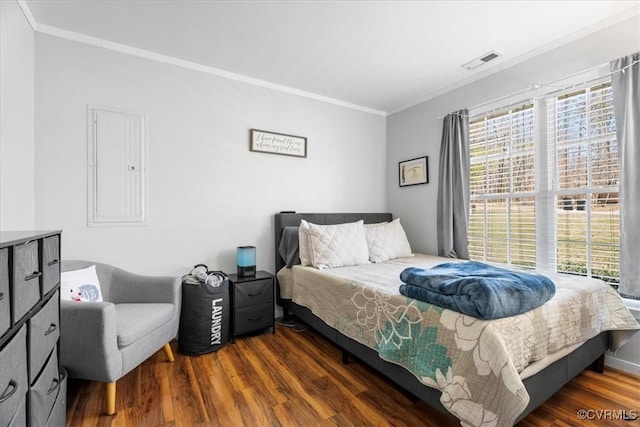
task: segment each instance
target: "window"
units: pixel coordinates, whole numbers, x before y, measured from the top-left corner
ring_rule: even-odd
[[[535,267],[535,205],[533,109],[533,104],[527,104],[514,109],[488,116],[474,117],[470,123],[470,167],[471,203],[469,227],[469,249],[471,258],[494,262]]]
[[[89,107],[88,114],[89,123],[88,176],[89,195],[88,200],[88,226],[125,225],[146,225],[145,197],[146,179],[145,116],[107,109]]]
[[[619,275],[619,215],[618,188],[619,170],[611,87],[606,83],[549,97],[544,101],[528,102],[511,109],[472,117],[470,121],[470,172],[471,202],[469,228],[469,251],[472,259],[526,267],[540,267],[617,282]]]
[[[619,275],[619,206],[618,193],[619,171],[615,122],[613,110],[611,85],[607,83],[549,99],[547,99],[549,156],[553,166],[552,175],[553,190],[557,203],[555,211],[557,270],[565,272],[601,278],[610,282],[617,282]]]

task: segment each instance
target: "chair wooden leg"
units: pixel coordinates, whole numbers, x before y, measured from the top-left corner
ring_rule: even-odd
[[[174,362],[174,356],[169,342],[164,345],[164,350],[168,359],[170,362]]]
[[[116,382],[114,381],[115,382],[110,382],[106,383],[107,399],[107,414],[112,416],[115,412],[116,387]]]

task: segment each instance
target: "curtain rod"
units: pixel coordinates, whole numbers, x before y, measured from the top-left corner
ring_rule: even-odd
[[[563,77],[543,84],[539,83],[533,85],[525,89],[500,97],[494,99],[468,108],[468,110],[474,110],[493,103],[519,95],[523,95],[532,90],[536,90],[542,87],[552,87],[555,83],[569,79],[573,77],[581,75],[605,66],[608,64],[604,63],[573,74],[566,77]],[[621,69],[612,71],[598,77],[570,85],[562,87],[552,92],[546,93],[545,96],[549,95],[580,86],[608,77],[619,72],[623,72],[628,68],[640,62],[640,60],[635,60]],[[522,100],[498,107],[484,113],[485,114],[494,112],[498,110],[505,109],[521,103]],[[437,118],[442,120],[447,114],[444,115]],[[449,113],[453,115],[457,113]]]
[[[572,85],[568,85],[552,92],[551,92],[546,95],[550,95],[567,90],[575,88],[575,87],[585,85],[607,77],[609,77],[617,73],[622,72],[624,73],[625,70],[638,63],[640,63],[640,60],[635,60],[629,64],[617,70],[613,70],[602,76],[595,78],[593,78],[583,82],[574,84]],[[552,86],[553,82],[550,83],[545,86]]]

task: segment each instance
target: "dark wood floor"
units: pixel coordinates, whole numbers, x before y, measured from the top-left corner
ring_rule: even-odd
[[[288,328],[278,326],[277,332],[242,338],[215,353],[196,357],[185,356],[177,352],[177,343],[171,343],[175,353],[175,363],[169,363],[161,350],[117,383],[116,415],[104,415],[106,409],[104,384],[77,380],[69,381],[67,426],[344,426],[453,426],[458,424],[395,386],[365,366],[355,361],[343,366],[339,349],[311,330],[295,332]],[[614,419],[621,409],[632,415],[637,411],[640,417],[640,378],[606,368],[604,374],[585,371],[519,424],[519,426],[640,426],[640,421],[598,420],[582,420],[577,415],[579,410],[591,410],[590,415],[597,416],[597,411],[615,411],[607,416]]]

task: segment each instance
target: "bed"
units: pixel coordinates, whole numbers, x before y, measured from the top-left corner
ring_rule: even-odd
[[[352,355],[378,371],[390,380],[442,412],[455,417],[464,425],[512,425],[522,419],[588,366],[603,370],[605,352],[622,344],[640,327],[610,287],[592,279],[584,279],[585,288],[600,289],[585,297],[590,303],[586,313],[580,312],[572,291],[560,287],[556,297],[537,309],[517,316],[493,320],[480,320],[403,296],[398,291],[398,272],[409,266],[430,267],[449,259],[417,254],[371,264],[322,269],[293,265],[282,257],[279,251],[284,236],[304,220],[317,225],[345,224],[361,220],[366,224],[390,223],[392,215],[388,213],[283,213],[275,214],[275,231],[277,300],[286,315],[293,314],[340,347],[345,355]],[[594,332],[579,328],[568,329],[565,333],[557,326],[564,321],[586,317]],[[527,345],[544,330],[555,337],[539,352],[540,345]],[[557,275],[552,280],[576,288],[572,283],[584,280],[573,276]],[[554,304],[559,306],[560,314],[547,314]],[[609,307],[605,314],[598,316],[595,307]],[[367,307],[372,307],[383,315],[368,315]],[[526,337],[517,335],[527,330]]]

